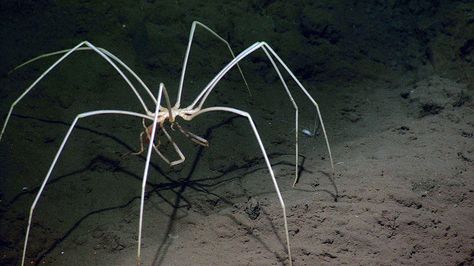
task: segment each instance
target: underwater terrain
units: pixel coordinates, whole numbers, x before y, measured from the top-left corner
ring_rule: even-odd
[[[265,41],[279,56],[318,103],[334,161],[334,176],[322,128],[314,105],[284,68],[278,65],[298,106],[299,127],[295,129],[295,108],[264,50],[257,50],[239,62],[246,81],[235,67],[216,86],[202,107],[225,106],[249,112],[254,121],[268,156],[286,207],[293,265],[473,265],[474,261],[474,2],[466,0],[302,1],[252,0],[234,1],[172,0],[119,0],[113,1],[73,0],[0,1],[0,119],[2,127],[12,104],[60,55],[43,58],[16,69],[21,64],[39,55],[72,48],[84,40],[110,51],[137,73],[155,96],[162,82],[169,91],[171,103],[175,104],[192,21],[200,21],[228,41],[236,55],[257,42]],[[141,264],[151,265],[289,265],[282,209],[258,141],[247,119],[229,112],[208,112],[189,121],[177,118],[185,133],[166,123],[170,138],[159,131],[159,151],[170,160],[180,159],[170,140],[184,153],[185,162],[171,167],[153,152],[145,194]],[[147,154],[131,155],[140,149],[141,119],[117,115],[101,115],[80,119],[69,138],[34,211],[26,256],[26,265],[136,265],[141,186]],[[140,101],[117,71],[94,51],[76,51],[56,67],[16,105],[0,141],[0,265],[20,265],[30,208],[67,131],[78,114],[95,110],[115,109],[145,113]],[[197,26],[184,81],[181,107],[188,106],[232,58],[225,44],[202,27]],[[155,103],[139,83],[133,81],[146,106],[154,112]],[[298,183],[293,187],[295,176],[295,136],[298,131]],[[207,140],[210,146],[197,145],[188,131]]]

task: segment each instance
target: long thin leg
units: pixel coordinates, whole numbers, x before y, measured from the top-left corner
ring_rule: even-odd
[[[140,150],[136,152],[130,152],[123,155],[121,156],[123,157],[130,154],[133,155],[141,155],[144,151],[144,140],[145,134],[149,140],[148,133],[148,128],[145,123],[145,119],[142,119],[142,126],[144,130],[140,133],[139,138]],[[159,146],[159,144],[156,145]]]
[[[179,148],[167,131],[163,125],[163,123],[160,123],[160,128],[174,148],[180,159],[173,161],[168,160],[157,148],[153,146],[155,150],[160,156],[163,160],[164,160],[171,166],[177,165],[185,161],[185,157],[184,155]],[[166,103],[168,112],[168,120],[170,123],[174,123],[175,119],[175,117],[173,113],[173,108],[172,108],[167,90],[163,83],[161,83],[159,88],[162,88],[163,94],[165,98]],[[156,107],[160,109],[161,106]]]
[[[163,83],[162,88],[163,86],[163,94],[165,97],[166,105],[166,109],[167,107],[169,117],[168,119],[171,123],[175,121],[175,118],[173,112],[172,113],[173,107],[172,109],[170,100],[169,95],[166,88]],[[160,85],[161,86],[162,82]]]
[[[288,87],[286,82],[281,73],[278,67],[269,53],[265,47],[261,47],[267,56],[275,70],[280,80],[283,85],[286,92],[295,110],[295,181],[294,179],[293,187],[295,186],[299,178],[298,174],[299,170],[298,156],[299,152],[299,143],[298,139],[299,127],[299,111],[298,106],[293,97]],[[199,105],[198,109],[201,109],[207,97],[211,91],[218,82],[220,80],[216,80],[211,87],[204,89],[203,92],[206,90],[209,91],[205,94],[203,94],[203,97]],[[240,58],[243,59],[246,55]],[[241,54],[238,55],[241,56]],[[250,50],[253,51],[255,50]]]
[[[161,84],[158,92],[156,108],[155,112],[152,126],[151,135],[149,138],[149,142],[143,176],[142,185],[141,198],[140,205],[139,228],[138,236],[137,259],[137,266],[141,266],[141,247],[142,231],[143,219],[144,201],[146,184],[147,180],[150,161],[152,148],[154,147],[154,140],[156,133],[156,129],[158,121],[158,117],[163,89],[164,87],[162,83]]]
[[[287,248],[289,260],[289,265],[292,266],[292,260],[290,242],[286,211],[286,208],[276,179],[266,151],[262,142],[260,136],[252,118],[250,114],[247,112],[233,108],[225,107],[208,107],[210,108],[203,109],[199,111],[192,115],[191,119],[199,115],[207,112],[218,111],[230,112],[247,118],[254,134],[256,138],[262,153],[269,172],[271,176],[273,183],[275,189],[282,209],[284,221],[285,233],[287,244]]]
[[[3,135],[14,108],[44,77],[59,64],[71,54],[76,51],[81,50],[81,46],[85,46],[94,51],[107,61],[120,75],[126,82],[135,94],[147,114],[151,114],[151,113],[144,102],[142,98],[134,86],[128,78],[123,72],[109,57],[111,54],[107,55],[101,50],[96,47],[87,41],[83,41],[77,45],[73,48],[69,50],[54,63],[45,71],[24,91],[13,103],[10,108],[6,118],[1,132],[0,133],[0,142]],[[117,60],[119,59],[112,55],[115,59],[113,60]],[[137,77],[135,73],[136,78]]]
[[[195,107],[198,103],[200,101],[198,108],[199,109],[201,109],[204,102],[210,92],[215,86],[220,79],[235,65],[249,54],[261,47],[261,44],[258,42],[250,46],[238,55],[221,70],[208,84],[200,93],[195,99],[186,109],[195,109]]]
[[[159,155],[161,159],[171,166],[179,164],[183,162],[184,162],[185,158],[183,154],[180,150],[176,143],[172,140],[171,136],[167,133],[166,128],[165,130],[161,124],[160,126],[161,130],[163,131],[168,139],[172,144],[175,149],[175,150],[179,157],[180,155],[180,159],[173,161],[169,160],[165,155],[160,152],[159,148],[160,144],[160,140],[158,138],[158,142],[157,144],[153,143],[153,148],[158,155]],[[140,135],[140,151],[125,154],[124,156],[130,154],[135,155],[139,155],[143,153],[144,151],[144,140],[145,134],[149,142],[151,139],[151,133],[146,125],[144,123],[144,130]]]
[[[168,160],[169,165],[172,166],[180,164],[185,161],[185,157],[184,155],[179,148],[179,147],[174,141],[167,131],[163,126],[161,129],[169,141],[172,145],[176,152],[180,158],[180,159],[173,161],[169,162]]]
[[[43,181],[37,194],[31,206],[28,219],[28,223],[26,232],[25,239],[22,256],[22,260],[21,265],[24,266],[25,264],[26,253],[29,235],[34,210],[45,187],[58,160],[62,152],[64,147],[68,140],[73,130],[79,119],[97,115],[110,114],[116,114],[133,116],[148,119],[150,119],[150,117],[140,113],[118,110],[99,110],[95,111],[87,112],[77,115],[70,127],[63,140]]]
[[[274,57],[275,57],[297,84],[300,88],[313,104],[316,109],[317,113],[324,136],[326,143],[327,148],[330,159],[330,162],[332,170],[332,175],[334,178],[335,172],[334,165],[333,161],[332,154],[330,147],[329,142],[325,128],[324,124],[319,107],[319,106],[312,96],[309,93],[306,89],[296,77],[293,73],[280,57],[278,55],[267,43],[263,42],[263,47],[268,49]],[[296,184],[298,180],[296,179],[294,183],[295,184]],[[336,197],[337,195],[337,190],[336,192]]]
[[[299,146],[298,139],[299,127],[298,122],[299,124],[299,110],[298,106],[293,97],[278,67],[274,61],[273,59],[265,48],[266,47],[262,47],[265,53],[271,62],[280,79],[291,102],[295,110],[295,179],[293,185],[294,188],[299,178],[298,174],[299,170],[298,156],[299,152]]]
[[[189,37],[188,43],[184,59],[181,76],[179,86],[177,100],[175,105],[175,109],[180,107],[182,91],[184,79],[188,61],[189,56],[192,43],[196,26],[200,26],[216,37],[216,38],[225,43],[229,50],[233,58],[235,58],[235,56],[231,47],[229,43],[223,38],[204,24],[198,21],[193,21],[190,32]],[[251,93],[248,84],[242,71],[239,65],[237,65],[237,66],[245,84],[249,94],[251,95]]]
[[[109,51],[105,49],[100,47],[95,47],[100,51],[122,66],[126,70],[130,73],[145,90],[154,103],[156,103],[156,99],[149,88],[137,74],[126,64],[120,59]],[[9,74],[29,64],[41,59],[49,57],[63,54],[67,53],[73,49],[67,49],[44,54],[40,55],[25,62],[17,66],[7,73]],[[75,50],[77,51],[87,51],[94,50],[93,48],[86,46],[84,47],[80,47]]]
[[[330,160],[332,171],[333,177],[335,173],[333,160],[331,151],[327,135],[325,129],[321,114],[320,113],[319,106],[317,103],[304,87],[279,56],[274,51],[267,43],[263,42],[256,42],[238,55],[237,55],[235,59],[228,63],[209,83],[201,92],[196,98],[191,105],[185,108],[191,110],[201,110],[202,107],[209,94],[226,73],[240,61],[255,51],[261,49],[267,51],[266,55],[269,56],[268,52],[270,52],[284,68],[287,72],[297,84],[300,88],[313,104],[316,109],[317,114],[322,128]],[[296,178],[294,183],[298,182]],[[272,61],[271,57],[268,58]],[[279,72],[276,68],[277,73]]]
[[[184,162],[185,157],[177,145],[164,127],[162,123],[159,124],[160,128],[163,132],[169,141],[173,146],[180,159],[173,161],[169,160],[165,155],[160,152],[159,148],[160,144],[160,140],[158,138],[158,142],[156,145],[153,141],[153,148],[158,155],[159,155],[161,159],[171,166],[173,166]],[[144,151],[144,137],[146,137],[150,143],[152,134],[150,127],[145,124],[145,119],[142,119],[142,125],[144,129],[140,135],[140,150],[136,152],[127,153],[123,156],[130,154],[135,155],[141,155]],[[161,94],[166,96],[165,92],[166,92],[164,85],[163,86],[163,94]],[[158,109],[162,108],[160,106]],[[195,137],[199,138],[198,136]],[[159,111],[158,114],[159,116]]]
[[[123,155],[125,158],[125,156],[130,154],[133,155],[141,155],[144,151],[144,138],[146,134],[145,130],[144,132],[143,130],[140,134],[139,138],[140,144],[140,150],[136,152],[130,152]]]
[[[197,144],[208,148],[209,144],[207,140],[193,133],[188,130],[183,128],[179,123],[176,122],[171,125],[176,125],[176,126],[180,132]]]

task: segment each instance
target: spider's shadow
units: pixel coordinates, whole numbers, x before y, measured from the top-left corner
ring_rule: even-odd
[[[200,145],[198,150],[192,161],[190,169],[184,179],[175,180],[165,173],[157,164],[151,163],[150,166],[168,181],[156,184],[148,181],[145,196],[147,200],[153,193],[162,199],[173,208],[164,236],[166,236],[172,231],[175,221],[179,219],[178,215],[178,210],[182,208],[191,208],[191,202],[183,195],[187,189],[191,189],[199,192],[203,192],[216,198],[222,202],[230,206],[235,205],[232,201],[220,195],[213,192],[209,189],[216,186],[234,179],[242,178],[246,176],[266,168],[266,166],[256,167],[263,157],[259,157],[253,162],[247,163],[239,167],[235,167],[225,170],[217,176],[194,180],[192,178],[201,159],[204,148]],[[56,238],[49,246],[47,250],[37,255],[35,260],[35,264],[39,264],[43,259],[49,255],[65,240],[88,218],[94,215],[114,210],[125,208],[131,205],[135,200],[139,200],[140,196],[135,196],[123,204],[94,210],[81,217],[61,236]],[[105,165],[109,171],[117,172],[121,172],[141,182],[142,177],[121,167],[119,161],[98,155],[85,167],[52,179],[48,183],[48,185],[59,182],[65,178],[74,176],[84,172],[91,171],[98,165]],[[171,243],[165,237],[154,255],[153,265],[161,264],[167,250]],[[115,136],[88,128],[78,126],[76,129],[83,130],[109,138],[131,150],[133,149],[123,141]],[[39,186],[17,194],[11,201],[3,205],[7,209],[24,196],[31,195],[35,195],[39,189]],[[231,122],[240,116],[233,116],[223,121],[208,128],[204,136],[207,139],[211,139],[213,131]],[[277,257],[280,261],[284,260],[278,254],[273,251],[257,236],[250,233],[252,236]],[[17,115],[16,116],[23,118],[40,120],[44,122],[63,124],[68,127],[69,124],[59,121],[51,121]],[[172,191],[175,195],[174,200],[170,200],[160,193],[165,190]],[[273,153],[268,155],[272,159],[287,154]],[[283,161],[272,164],[273,165],[295,165]],[[300,169],[300,174],[305,171],[304,166],[304,162],[305,158],[303,157]],[[231,177],[225,177],[236,171],[245,171]],[[233,218],[232,220],[238,225],[242,223]],[[272,227],[274,232],[278,237],[277,230]],[[283,247],[285,246],[284,242],[279,239]],[[141,159],[145,161],[142,155]]]

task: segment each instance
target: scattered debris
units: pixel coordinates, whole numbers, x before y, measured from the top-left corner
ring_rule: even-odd
[[[257,219],[260,214],[261,210],[260,204],[259,203],[255,198],[251,197],[250,197],[247,202],[247,204],[245,208],[245,211],[251,220],[253,220]]]

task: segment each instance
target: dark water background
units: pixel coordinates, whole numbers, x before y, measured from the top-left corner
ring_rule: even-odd
[[[468,90],[473,90],[474,52],[474,4],[470,1],[435,1],[413,0],[371,1],[205,1],[199,0],[149,1],[21,1],[1,0],[0,6],[0,114],[5,116],[11,104],[21,93],[55,58],[47,58],[9,74],[12,68],[40,54],[70,48],[85,40],[109,50],[131,66],[156,93],[159,82],[165,82],[174,100],[190,27],[194,19],[204,23],[226,39],[237,54],[257,41],[266,41],[280,56],[315,96],[322,99],[321,109],[327,114],[328,125],[332,132],[345,131],[333,112],[333,96],[350,87],[367,81],[408,84],[432,75],[438,75],[467,85]],[[18,261],[24,234],[26,211],[68,125],[78,113],[96,109],[113,108],[140,111],[139,103],[108,65],[89,52],[78,52],[51,74],[18,107],[0,147],[0,201],[0,264],[13,265]],[[117,168],[117,154],[137,149],[140,122],[131,120],[97,119],[77,133],[89,141],[71,140],[71,148],[60,165],[57,176],[70,175],[89,171],[110,172]],[[226,103],[251,111],[263,106],[264,110],[279,109],[283,93],[274,91],[272,84],[277,84],[277,78],[263,53],[259,51],[241,63],[252,90],[256,90],[254,104],[250,103],[237,71],[232,72],[227,80],[230,92],[219,92],[209,103]],[[198,28],[185,83],[184,101],[189,102],[230,58],[224,46],[203,30]],[[71,221],[81,220],[74,202],[57,196],[50,200],[64,202],[60,210],[48,209],[43,217],[70,210]],[[294,114],[281,111],[269,111],[263,114],[283,125]],[[137,191],[125,192],[126,188],[115,188],[110,197],[120,195],[115,206],[133,198]],[[222,121],[204,118],[202,124],[194,127],[194,132],[204,135],[208,129]],[[262,126],[272,143],[278,143],[279,130],[289,130]],[[62,236],[46,237],[54,229],[42,228],[44,238],[35,241],[45,241],[54,246]],[[33,245],[31,257],[44,256],[45,250]],[[111,190],[108,182],[95,185],[101,191]],[[133,172],[124,174],[140,179],[140,167]],[[341,133],[332,140],[338,142],[349,137]],[[229,138],[217,138],[216,143],[229,144]],[[302,117],[311,122],[312,114],[303,113]],[[91,199],[85,205],[100,209]],[[236,139],[234,146],[245,145],[242,139]],[[86,134],[91,133],[97,138],[105,137],[107,141],[97,140]],[[368,130],[353,133],[366,136],[370,134]],[[370,95],[377,91],[352,91]],[[195,166],[191,164],[183,168],[193,171]],[[57,230],[68,231],[69,225]],[[133,165],[140,166],[143,162],[137,161]],[[224,115],[218,119],[230,119]],[[288,100],[282,100],[289,107]]]

